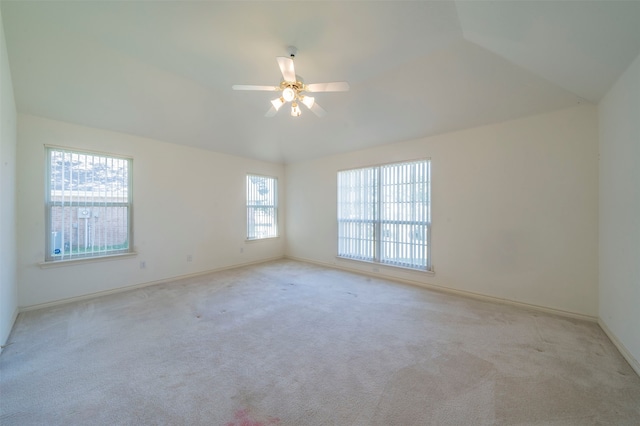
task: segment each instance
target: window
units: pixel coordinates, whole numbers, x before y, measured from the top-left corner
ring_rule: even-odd
[[[430,161],[422,160],[338,172],[338,256],[353,259],[416,269],[431,270],[430,241]]]
[[[277,178],[255,175],[247,175],[246,184],[247,226],[247,239],[252,240],[277,237]]]
[[[46,212],[46,234],[45,261],[53,261],[112,255],[130,252],[132,247],[131,236],[131,179],[132,159],[49,147],[46,151],[47,160],[46,165],[47,183],[45,204]]]

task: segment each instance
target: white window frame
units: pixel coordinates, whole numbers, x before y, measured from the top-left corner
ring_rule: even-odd
[[[405,268],[432,271],[431,258],[431,234],[430,159],[418,160],[380,165],[363,168],[339,171],[337,178],[338,257]]]
[[[278,181],[277,177],[248,173],[246,176],[246,236],[247,241],[253,241],[279,237],[278,216]],[[267,194],[260,194],[258,186],[252,180],[259,179],[265,180],[269,190]],[[263,221],[263,226],[267,228],[268,232],[258,232],[256,222],[256,218],[269,219],[265,224]]]
[[[112,154],[55,146],[45,146],[45,263],[85,259],[101,258],[133,253],[133,234],[132,229],[133,207],[133,191],[132,185],[133,163],[132,158]],[[94,160],[98,158],[121,162],[127,166],[126,178],[120,181],[121,185],[126,183],[126,189],[118,191],[109,189],[97,194],[87,190],[73,190],[64,188],[60,190],[52,190],[52,156],[55,151],[64,155],[72,155],[90,157]],[[122,220],[126,220],[126,226],[120,229],[126,229],[126,246],[117,248],[107,248],[108,235],[99,241],[105,244],[105,248],[95,248],[95,241],[91,241],[91,250],[87,250],[88,222],[98,209],[105,209],[112,207],[120,207],[125,209],[126,213],[117,216]],[[80,222],[84,222],[85,251],[74,253],[72,248],[68,253],[65,247],[64,234],[68,225],[70,235],[74,233],[81,234],[76,231],[80,226]],[[64,217],[67,210],[63,210],[62,219],[63,232],[59,241],[52,228],[53,208],[61,208],[65,209],[70,208],[68,218]],[[73,171],[69,170],[70,179],[73,179]],[[73,215],[77,208],[77,215],[74,222]],[[71,247],[73,244],[73,236],[71,236]],[[80,246],[80,240],[75,242]]]

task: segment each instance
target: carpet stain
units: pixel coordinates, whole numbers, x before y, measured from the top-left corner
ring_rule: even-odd
[[[274,425],[280,423],[280,419],[276,418],[268,417],[266,421],[261,421],[255,420],[251,418],[249,409],[245,409],[237,410],[234,414],[234,420],[226,424],[226,426],[261,426]]]

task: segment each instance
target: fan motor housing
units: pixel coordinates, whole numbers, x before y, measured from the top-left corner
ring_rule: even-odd
[[[281,91],[288,87],[292,89],[297,93],[305,90],[305,86],[301,78],[302,77],[296,76],[297,81],[296,82],[292,82],[282,81],[280,84]]]

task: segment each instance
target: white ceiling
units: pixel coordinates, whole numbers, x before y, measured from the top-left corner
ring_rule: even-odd
[[[556,1],[468,2],[454,1],[328,2],[195,2],[183,1],[149,2],[2,1],[2,14],[18,112],[269,161],[286,163],[487,124],[588,102],[596,103],[640,52],[640,1]],[[289,44],[297,46],[296,71],[309,83],[348,80],[352,89],[345,93],[317,93],[316,99],[329,113],[322,119],[303,108],[303,116],[293,119],[284,108],[275,118],[264,118],[275,93],[232,91],[232,84],[277,85],[281,79],[275,56],[286,56]]]

